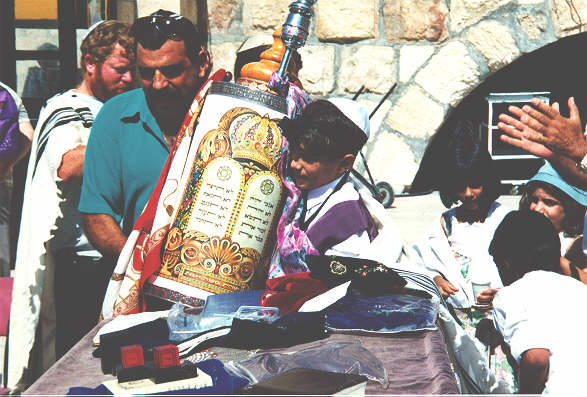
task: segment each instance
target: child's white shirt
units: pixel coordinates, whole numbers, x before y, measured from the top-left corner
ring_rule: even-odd
[[[442,275],[450,282],[460,290],[446,300],[456,308],[466,308],[474,305],[476,298],[473,294],[471,280],[462,275],[449,240],[458,247],[465,248],[473,261],[471,272],[478,272],[481,268],[492,288],[498,288],[502,286],[501,280],[493,259],[488,252],[488,248],[493,237],[495,230],[510,210],[501,204],[494,202],[491,207],[488,215],[484,222],[466,223],[457,223],[455,215],[456,207],[447,211],[452,221],[452,232],[448,239],[442,227],[439,216],[425,234],[413,244],[409,257],[413,260],[414,267],[413,271],[420,271],[432,278],[438,275]]]
[[[584,379],[584,366],[581,361],[587,356],[587,343],[585,343],[585,335],[587,331],[587,312],[584,307],[587,300],[587,286],[571,277],[545,271],[535,271],[526,274],[520,279],[499,291],[493,301],[494,322],[498,331],[503,335],[505,341],[510,345],[513,357],[519,362],[524,351],[535,348],[548,349],[550,353],[550,364],[549,375],[544,393],[560,395],[581,395],[587,391],[587,386]]]

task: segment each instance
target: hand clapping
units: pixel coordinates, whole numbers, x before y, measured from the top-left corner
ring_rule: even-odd
[[[548,159],[557,156],[565,156],[571,158],[575,162],[580,161],[587,153],[587,144],[584,137],[578,109],[572,97],[567,100],[571,115],[567,118],[560,114],[558,103],[549,106],[537,98],[532,99],[532,106],[526,105],[521,108],[512,105],[508,109],[516,118],[506,114],[499,114],[498,128],[508,134],[500,136],[502,141],[525,150],[535,155]]]

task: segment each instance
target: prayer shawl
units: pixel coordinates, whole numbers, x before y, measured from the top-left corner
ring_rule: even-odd
[[[57,173],[57,169],[62,155],[77,146],[86,144],[94,118],[102,105],[98,99],[69,90],[50,99],[46,104],[40,114],[31,149],[31,154],[28,165],[15,268],[15,276],[10,321],[9,344],[8,387],[14,389],[21,381],[26,382],[22,375],[28,367],[30,352],[34,344],[41,311],[41,302],[45,305],[43,318],[49,318],[49,325],[54,320],[53,291],[54,261],[50,251],[46,249],[46,245],[53,237],[58,224],[66,214],[62,212],[66,206],[77,206],[72,197],[64,198]],[[49,366],[55,359],[54,351],[51,357],[46,357],[45,363],[34,363],[40,366]]]
[[[318,255],[323,254],[331,247],[366,229],[371,241],[368,252],[361,252],[358,256],[366,259],[370,259],[389,264],[399,261],[403,251],[403,241],[398,229],[381,204],[375,200],[367,190],[352,179],[343,185],[343,189],[354,189],[358,194],[358,200],[340,201],[334,194],[330,199],[332,205],[324,208],[325,212],[320,214],[318,219],[313,222],[305,232],[301,229],[299,223],[303,206],[303,201],[300,190],[296,187],[290,176],[282,169],[282,181],[288,189],[288,195],[284,209],[277,228],[277,248],[272,260],[269,272],[269,278],[280,277],[289,274],[309,271],[305,259],[306,255]]]
[[[207,91],[213,82],[223,80],[226,72],[221,68],[205,82],[198,93],[189,109],[177,135],[172,149],[167,159],[157,184],[143,212],[136,222],[119,257],[107,289],[102,308],[102,316],[106,319],[123,314],[131,314],[144,311],[143,287],[146,281],[160,269],[164,239],[172,221],[173,209],[181,198],[181,192],[177,192],[177,186],[183,172],[190,168],[186,161],[198,117]]]
[[[366,236],[371,243],[378,233],[372,218],[351,182],[346,182],[339,190],[334,192],[330,198],[325,201],[323,208],[316,211],[317,217],[315,221],[311,222],[307,229],[307,233],[308,237],[314,246],[323,254],[332,253],[329,251],[337,251],[341,244],[348,245],[347,241],[350,237],[366,231]],[[361,252],[356,248],[360,245],[352,245],[343,249],[351,251],[350,253],[359,256]]]

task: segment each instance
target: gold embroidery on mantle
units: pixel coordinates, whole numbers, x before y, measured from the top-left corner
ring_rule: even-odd
[[[250,109],[238,107],[227,111],[218,122],[218,127],[206,133],[200,142],[190,176],[171,229],[167,236],[159,276],[213,293],[232,292],[262,287],[266,275],[265,262],[261,263],[261,259],[268,254],[272,233],[278,218],[283,190],[278,173],[282,138],[277,122]]]

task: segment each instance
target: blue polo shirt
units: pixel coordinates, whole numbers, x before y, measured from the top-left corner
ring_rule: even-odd
[[[98,114],[92,126],[85,153],[83,182],[79,206],[79,212],[90,214],[106,214],[112,216],[117,223],[122,222],[122,232],[128,235],[137,219],[143,210],[157,182],[169,153],[169,148],[157,123],[149,109],[143,89],[135,89],[115,97],[105,103]]]

